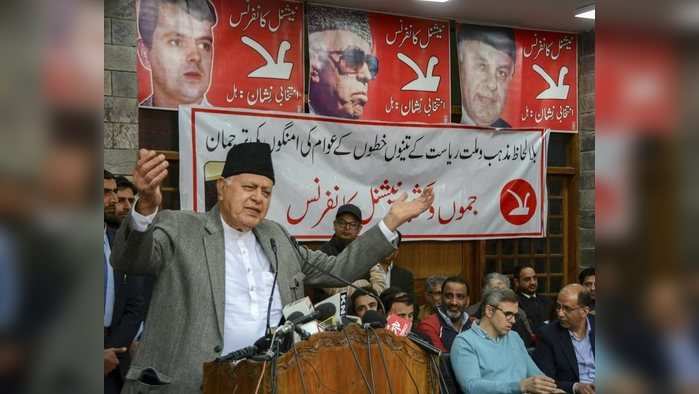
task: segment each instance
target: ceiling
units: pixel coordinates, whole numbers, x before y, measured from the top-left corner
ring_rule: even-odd
[[[445,3],[434,3],[415,0],[314,0],[307,3],[314,4],[322,4],[412,16],[427,17],[479,24],[492,25],[499,25],[532,29],[577,32],[589,31],[594,29],[594,21],[575,18],[574,13],[577,8],[592,3],[594,0],[449,0]]]

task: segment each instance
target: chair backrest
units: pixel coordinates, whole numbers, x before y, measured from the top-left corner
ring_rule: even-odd
[[[444,381],[441,385],[443,394],[464,394],[461,390],[455,376],[450,359],[450,353],[442,353],[440,356],[440,371],[444,377]]]

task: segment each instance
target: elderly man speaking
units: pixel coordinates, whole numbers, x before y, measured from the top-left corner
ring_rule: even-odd
[[[405,195],[395,202],[381,222],[366,232],[336,257],[297,246],[280,224],[265,219],[273,191],[275,180],[269,144],[245,143],[233,147],[228,153],[222,176],[217,182],[218,204],[207,213],[158,210],[162,200],[160,185],[167,174],[168,163],[163,155],[141,149],[133,176],[139,197],[128,219],[121,224],[111,256],[114,268],[133,274],[152,274],[157,276],[142,344],[127,375],[124,393],[133,393],[157,388],[160,393],[197,393],[202,383],[202,363],[251,344],[265,334],[268,300],[272,294],[271,321],[274,326],[280,322],[282,306],[304,296],[304,283],[329,287],[343,285],[313,267],[318,266],[350,281],[367,272],[372,265],[392,252],[397,227],[430,208],[434,198],[432,190],[427,188],[420,197],[408,202]],[[275,256],[272,245],[276,245],[279,264],[278,281],[274,286]]]

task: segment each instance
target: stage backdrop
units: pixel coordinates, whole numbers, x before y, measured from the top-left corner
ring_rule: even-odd
[[[457,28],[457,46],[462,108],[462,123],[499,127],[543,127],[558,131],[577,131],[578,104],[577,95],[577,38],[575,34],[459,24]]]
[[[318,6],[307,6],[310,69],[309,88],[310,113],[355,118],[366,120],[413,121],[436,123],[450,123],[451,105],[450,61],[450,38],[448,21],[433,20]],[[363,104],[363,110],[350,116],[348,111],[339,115],[332,112],[338,104],[347,100]],[[370,73],[362,76],[363,59]]]
[[[212,106],[266,109],[294,112],[304,112],[303,5],[297,2],[273,0],[257,0],[235,1],[213,0],[209,3],[215,8],[216,23],[212,28],[203,15],[208,15],[206,10],[196,10],[194,6],[189,14],[178,11],[175,7],[168,13],[159,12],[159,19],[150,50],[139,44],[137,67],[139,103],[143,106],[153,106],[149,99],[152,93],[151,69],[159,70],[157,76],[162,86],[172,85],[165,92],[183,95],[200,88],[203,80],[210,74],[210,86],[204,96],[205,103]],[[139,26],[144,26],[149,14],[138,12]],[[208,30],[214,41],[207,42],[205,35]],[[159,106],[176,110],[177,105]],[[200,103],[178,101],[178,104],[196,104]],[[206,0],[201,0],[202,7],[206,7]],[[140,31],[141,42],[145,32]],[[199,51],[193,50],[195,42]],[[170,66],[159,66],[161,62]]]
[[[220,175],[227,151],[236,144],[251,141],[267,142],[271,145],[276,181],[268,217],[284,225],[292,234],[303,240],[325,240],[333,234],[332,224],[339,206],[350,202],[360,207],[365,226],[375,225],[387,213],[392,203],[404,192],[414,199],[425,187],[433,186],[436,197],[433,207],[401,228],[405,240],[451,240],[545,236],[547,211],[546,172],[548,131],[542,129],[486,130],[455,124],[432,125],[420,123],[397,123],[335,119],[326,117],[254,111],[181,106],[179,111],[180,171],[181,208],[187,210],[204,211],[216,203],[215,181]]]

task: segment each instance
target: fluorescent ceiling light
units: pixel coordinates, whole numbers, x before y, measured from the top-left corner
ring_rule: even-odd
[[[590,19],[594,20],[595,18],[595,4],[590,4],[576,9],[575,17],[580,18],[586,19]]]
[[[443,3],[449,1],[447,0],[422,0],[420,1],[429,2],[434,2]]]

